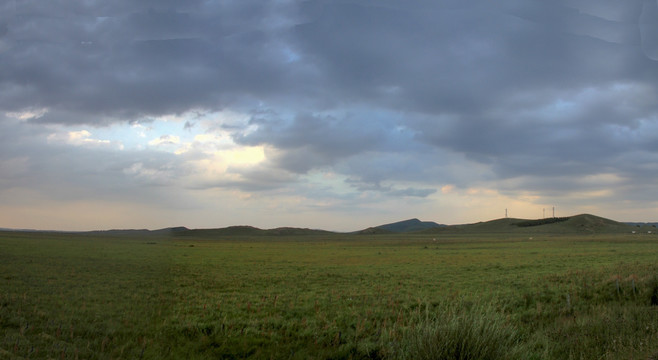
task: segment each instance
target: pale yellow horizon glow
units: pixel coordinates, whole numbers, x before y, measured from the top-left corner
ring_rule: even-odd
[[[481,199],[457,196],[441,200],[416,203],[410,200],[390,200],[370,205],[364,204],[358,212],[331,210],[332,206],[341,204],[323,200],[314,201],[298,196],[284,196],[274,197],[229,190],[210,189],[201,191],[188,191],[188,205],[176,209],[156,204],[132,203],[128,201],[70,201],[43,199],[35,193],[32,203],[0,205],[0,228],[70,231],[121,229],[157,229],[175,226],[185,226],[189,228],[219,228],[236,225],[249,225],[267,229],[285,226],[320,229],[332,231],[355,231],[382,224],[414,218],[450,225],[473,223],[503,218],[507,209],[510,218],[535,219],[552,216],[552,206],[522,202],[501,196],[493,196]],[[645,217],[647,212],[656,213],[657,208],[617,212],[613,206],[604,208],[592,206],[565,208],[557,206],[555,216],[569,216],[588,213],[618,221],[654,221]]]

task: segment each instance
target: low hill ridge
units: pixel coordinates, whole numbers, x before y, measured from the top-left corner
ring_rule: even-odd
[[[623,233],[633,231],[633,226],[605,218],[589,214],[581,214],[573,216],[555,218],[533,219],[504,218],[470,224],[457,225],[453,225],[441,228],[424,231],[424,233],[476,233],[480,234],[487,233],[550,234],[586,234],[609,233]]]
[[[354,233],[361,235],[371,235],[388,234],[392,234],[395,232],[378,227],[370,227],[356,232]]]
[[[590,214],[581,214],[576,216],[536,219],[503,218],[477,223],[454,225],[444,225],[429,221],[422,221],[416,218],[396,222],[372,227],[349,233],[370,235],[385,234],[416,233],[423,234],[519,234],[552,234],[556,235],[571,234],[603,234],[610,233],[655,232],[655,223],[624,223]],[[168,235],[178,237],[185,237],[189,236],[210,238],[228,236],[288,236],[321,235],[340,234],[336,232],[314,229],[290,227],[280,227],[272,229],[263,229],[246,225],[240,225],[221,228],[197,229],[191,229],[181,226],[154,230],[142,229],[120,229],[73,232],[94,235],[131,236]],[[45,232],[59,232],[66,233],[66,231],[51,231],[0,229],[0,231]]]
[[[416,218],[405,220],[387,224],[377,226],[369,229],[378,229],[383,233],[403,233],[414,232],[443,227],[447,225],[439,224],[435,222],[429,221],[422,221]],[[360,231],[363,232],[368,229]]]
[[[262,229],[251,226],[240,225],[238,226],[231,226],[223,228],[209,229],[193,229],[178,233],[175,235],[182,236],[199,236],[203,237],[224,236],[252,236],[256,235],[275,236],[315,235],[330,234],[333,232],[322,230],[317,230],[305,228],[282,227],[271,229]]]

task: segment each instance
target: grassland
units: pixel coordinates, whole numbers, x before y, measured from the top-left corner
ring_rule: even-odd
[[[266,236],[211,236],[203,232],[183,237],[160,235],[100,235],[0,232],[0,358],[114,359],[118,358],[263,359],[363,359],[444,359],[644,359],[658,357],[658,307],[650,304],[658,294],[658,237],[645,234],[551,235],[457,235],[345,235],[333,234]]]

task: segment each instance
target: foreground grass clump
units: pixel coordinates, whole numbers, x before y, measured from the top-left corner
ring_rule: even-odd
[[[422,235],[349,236],[343,235],[215,238],[200,236],[184,238],[63,234],[0,233],[0,358],[109,359],[246,359],[631,359],[658,357],[658,307],[651,302],[658,289],[658,243],[653,236],[608,235],[540,238],[493,236],[428,238]]]
[[[518,332],[503,315],[497,312],[490,306],[481,305],[473,306],[469,304],[459,303],[458,305],[444,304],[442,313],[426,313],[424,318],[418,319],[405,333],[399,344],[392,351],[390,357],[398,359],[438,360],[497,359],[522,359],[521,337]]]

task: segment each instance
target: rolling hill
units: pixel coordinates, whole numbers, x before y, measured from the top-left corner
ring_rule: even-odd
[[[321,230],[317,230],[304,228],[282,227],[271,229],[262,229],[250,226],[241,225],[243,226],[232,226],[223,228],[209,229],[194,229],[177,232],[173,235],[178,236],[213,237],[232,236],[288,236],[311,235],[319,235],[332,234],[332,232]]]
[[[447,226],[430,221],[421,221],[416,218],[406,220],[382,225],[377,226],[360,231],[359,233],[364,233],[368,234],[375,233],[403,233],[416,232],[430,229],[434,229]]]
[[[444,225],[430,221],[421,221],[415,218],[367,228],[362,230],[347,233],[361,235],[410,234],[432,234],[437,235],[466,234],[477,234],[481,235],[492,234],[536,234],[559,235],[631,233],[657,233],[655,223],[624,223],[589,214],[581,214],[567,217],[536,219],[502,218],[489,221],[457,225]],[[80,232],[92,235],[125,236],[142,236],[159,235],[179,237],[190,237],[209,238],[233,236],[300,236],[341,234],[337,232],[305,228],[283,227],[271,229],[262,229],[252,226],[242,225],[220,228],[198,229],[189,229],[185,227],[172,227],[155,230],[139,229],[124,229]],[[23,230],[1,229],[5,231],[21,231],[38,232],[35,230]]]
[[[87,231],[81,233],[92,235],[108,235],[115,236],[134,235],[138,235],[142,236],[147,235],[175,235],[173,234],[189,231],[189,229],[185,227],[168,227],[170,228],[156,229],[158,230],[138,229],[121,229],[101,230]]]
[[[370,227],[353,233],[360,235],[371,235],[388,234],[392,234],[395,232],[377,227]]]
[[[484,234],[488,233],[495,234],[502,234],[506,233],[515,234],[588,234],[615,233],[629,233],[637,229],[636,227],[623,223],[589,214],[582,214],[569,217],[551,218],[532,220],[512,218],[504,218],[471,224],[457,225],[453,225],[435,229],[426,230],[422,233],[435,234],[464,233]]]

